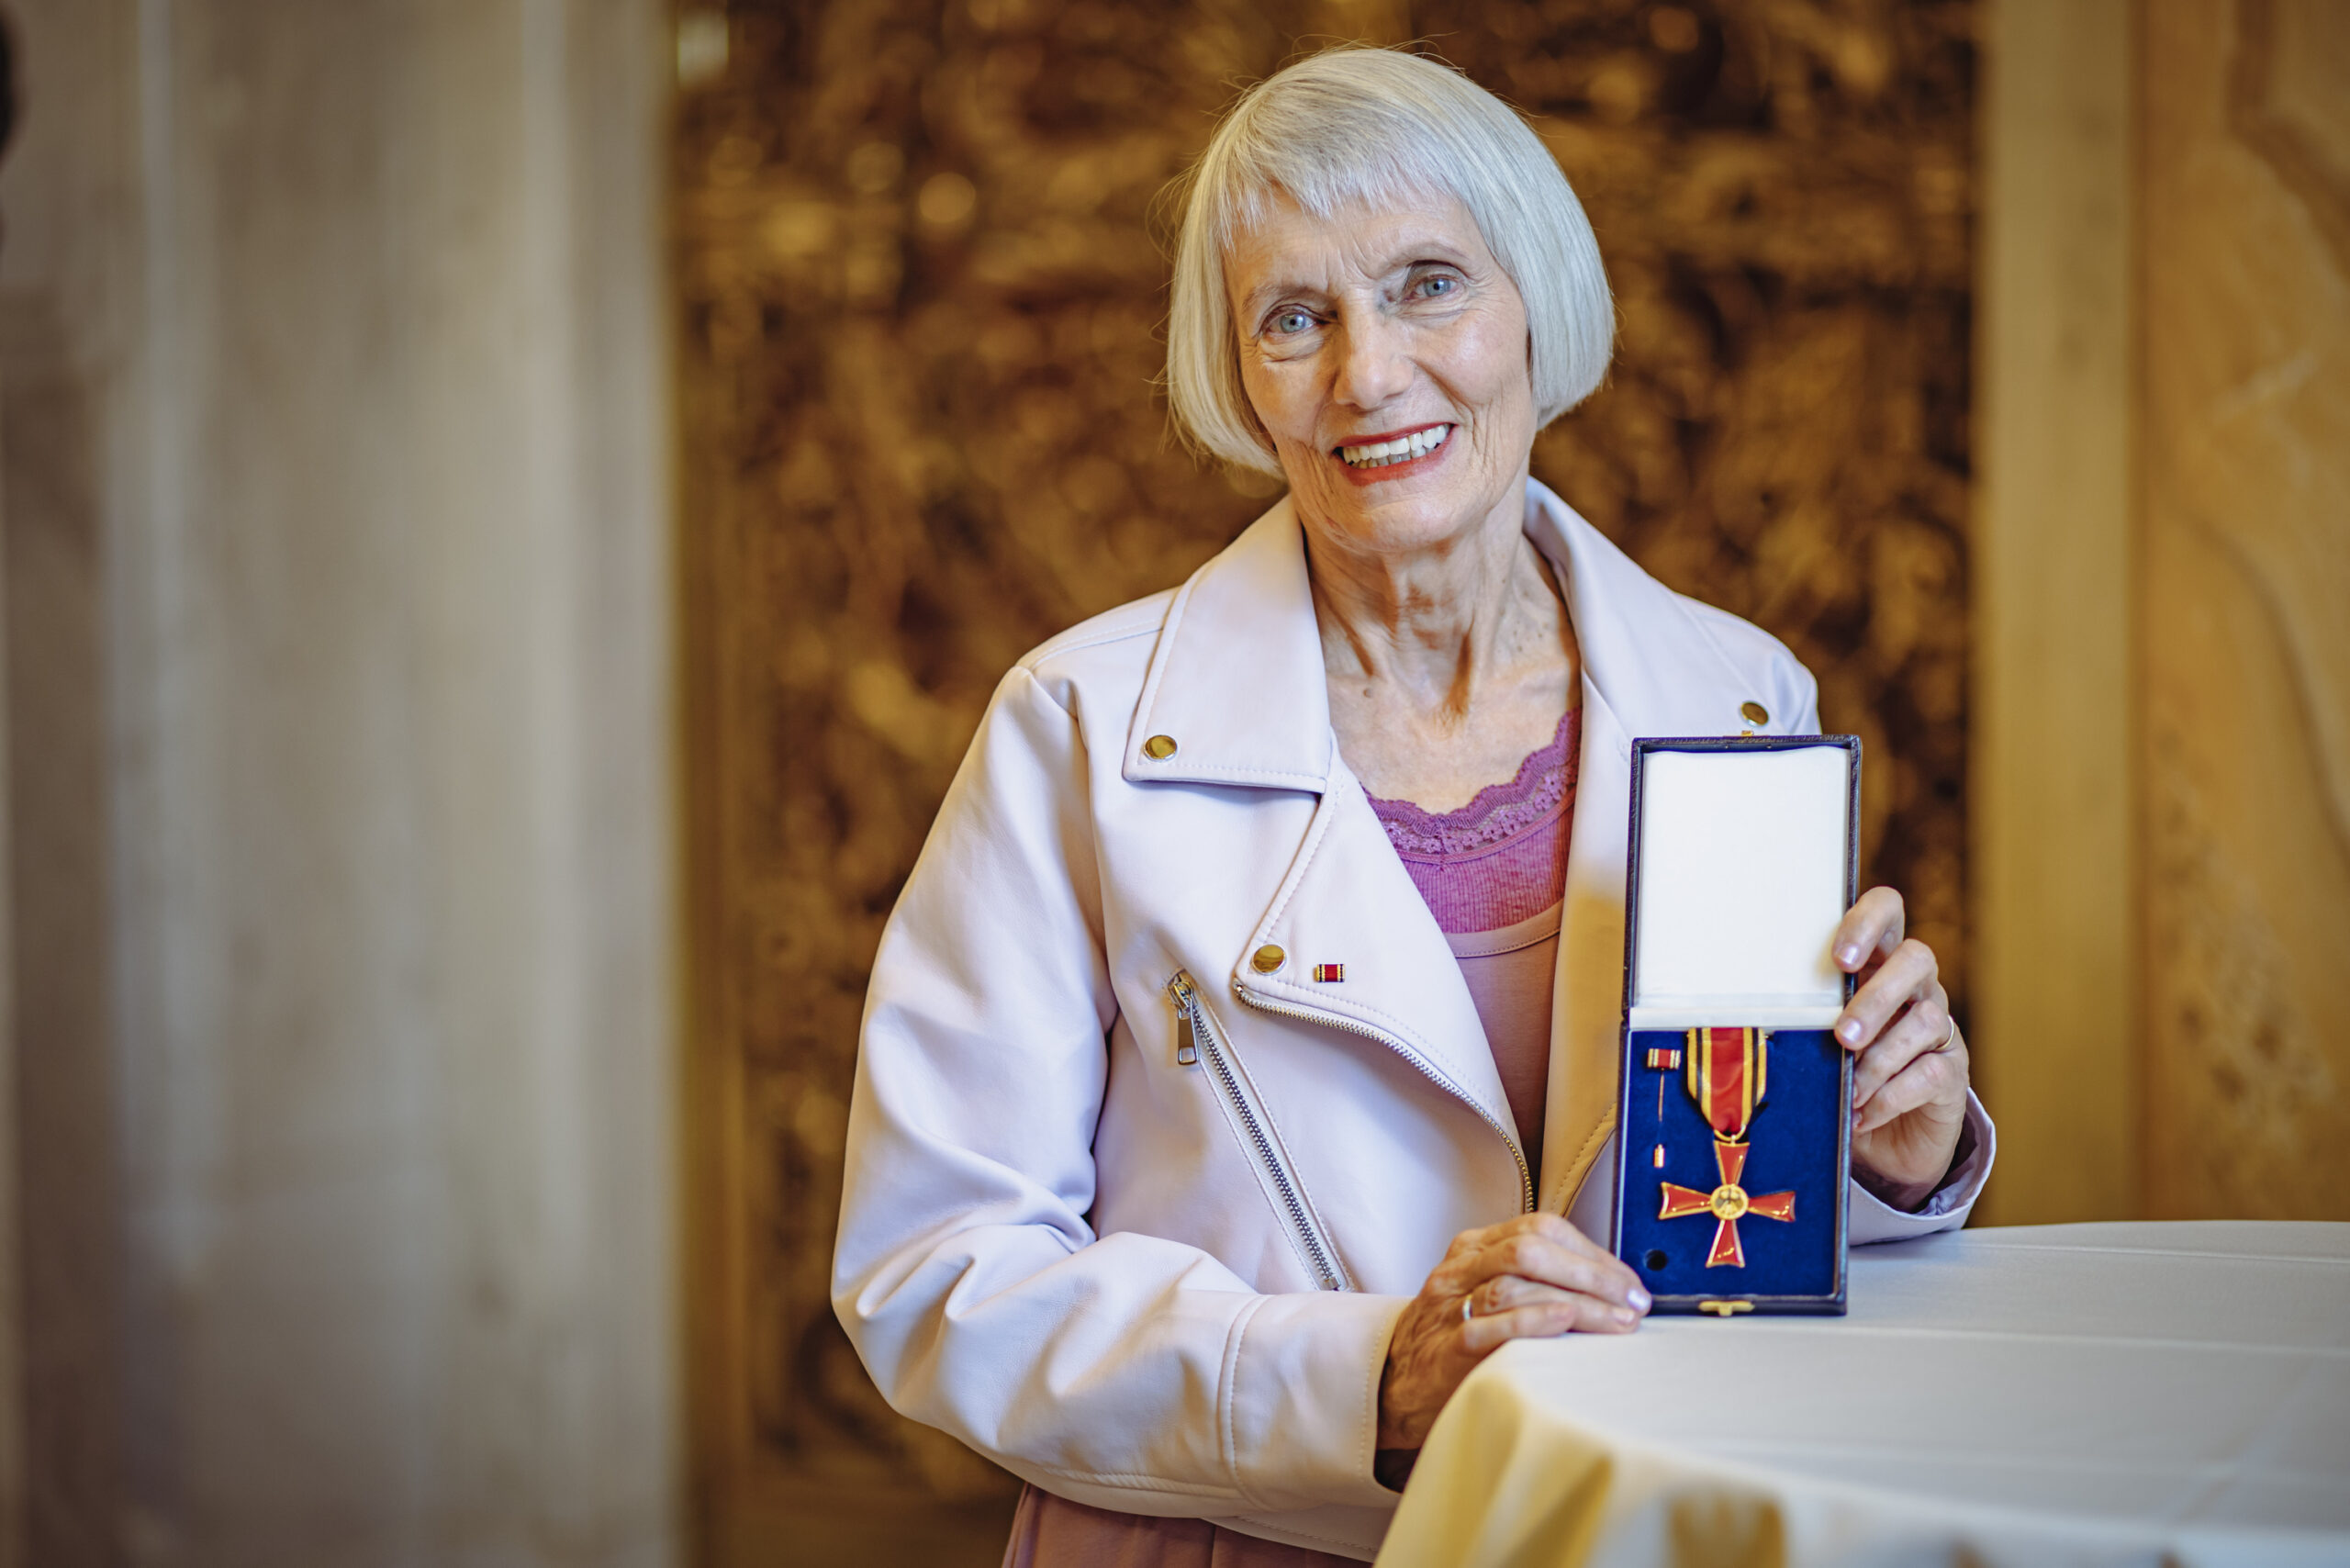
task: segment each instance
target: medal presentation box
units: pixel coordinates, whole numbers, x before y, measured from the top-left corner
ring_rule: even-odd
[[[1852,983],[1832,962],[1832,934],[1855,896],[1860,745],[1856,736],[1637,740],[1633,746],[1627,923],[1627,962],[1613,1250],[1640,1275],[1659,1313],[1844,1313],[1852,1064],[1830,1032]]]

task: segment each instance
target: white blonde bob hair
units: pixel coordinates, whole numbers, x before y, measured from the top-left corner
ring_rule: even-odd
[[[1281,195],[1325,220],[1349,205],[1384,206],[1400,191],[1459,199],[1523,299],[1529,328],[1529,363],[1538,429],[1587,397],[1603,381],[1613,348],[1614,309],[1597,245],[1584,211],[1552,156],[1519,115],[1457,71],[1420,56],[1385,49],[1341,47],[1300,61],[1253,86],[1228,113],[1188,177],[1172,281],[1166,385],[1177,427],[1201,450],[1235,465],[1279,476],[1275,449],[1246,396],[1224,271],[1225,251]]]

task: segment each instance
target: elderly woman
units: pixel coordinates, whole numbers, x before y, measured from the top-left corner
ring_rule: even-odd
[[[1606,1250],[1622,970],[1629,736],[1817,731],[1814,680],[1773,637],[1650,578],[1528,472],[1535,433],[1600,384],[1610,354],[1613,308],[1588,221],[1540,141],[1501,103],[1442,65],[1399,52],[1346,50],[1302,61],[1244,95],[1195,168],[1176,263],[1168,373],[1176,418],[1210,454],[1284,477],[1289,494],[1183,585],[1076,626],[1021,660],[999,689],[879,946],[864,1027],[834,1280],[836,1311],[885,1396],[1026,1479],[1008,1564],[1303,1562],[1374,1555],[1408,1462],[1462,1376],[1512,1338],[1634,1331],[1650,1304],[1636,1275]],[[1905,936],[1900,896],[1878,888],[1848,913],[1834,956],[1862,980],[1837,1029],[1856,1059],[1851,1239],[1863,1243],[1958,1226],[1987,1171],[1991,1144],[1931,951]]]

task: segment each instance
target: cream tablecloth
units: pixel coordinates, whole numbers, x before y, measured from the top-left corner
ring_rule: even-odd
[[[1579,1337],[1505,1347],[1466,1381],[1432,1432],[1379,1562],[1413,1565],[1952,1564],[2350,1564],[2350,1225],[2199,1221],[1974,1230],[1852,1252],[1847,1318],[1653,1319],[1630,1338]]]

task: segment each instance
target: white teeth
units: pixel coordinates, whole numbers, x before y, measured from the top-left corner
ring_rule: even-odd
[[[1394,440],[1340,447],[1339,454],[1343,461],[1355,467],[1377,467],[1412,460],[1436,449],[1448,438],[1453,426],[1438,425]]]

